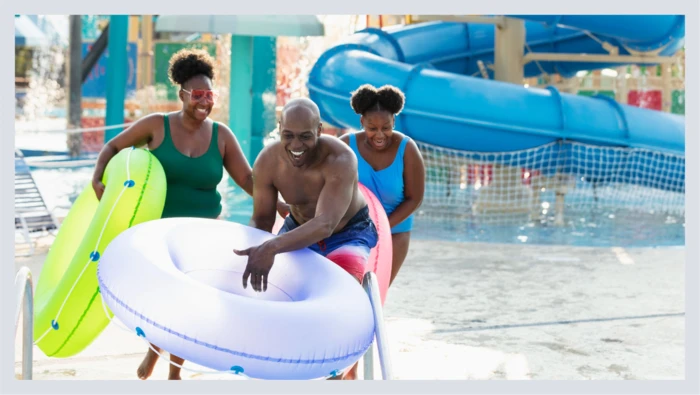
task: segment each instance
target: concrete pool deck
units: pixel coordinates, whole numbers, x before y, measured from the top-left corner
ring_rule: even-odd
[[[685,379],[684,247],[630,249],[445,242],[413,240],[405,263],[389,294],[384,310],[395,379],[548,380],[644,380]],[[136,370],[148,346],[140,338],[119,328],[113,322],[89,347],[76,357],[61,359],[48,359],[38,348],[34,347],[34,380],[137,380]],[[28,265],[36,283],[52,237],[39,240],[38,250],[32,258],[15,257],[15,269]],[[226,374],[200,374],[183,371],[183,380],[218,379],[240,379]],[[15,375],[21,374],[21,327],[15,341]],[[159,360],[151,379],[161,380],[167,377],[168,362]],[[207,370],[186,362],[186,368]]]

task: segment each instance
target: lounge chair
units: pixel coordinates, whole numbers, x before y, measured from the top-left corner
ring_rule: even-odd
[[[47,207],[41,194],[37,187],[27,164],[21,151],[15,149],[15,224],[16,236],[18,232],[25,243],[18,243],[16,237],[15,248],[15,253],[17,256],[18,245],[26,244],[29,248],[29,252],[19,256],[30,256],[34,254],[34,241],[32,236],[39,232],[50,232],[58,229],[57,223],[54,217]]]

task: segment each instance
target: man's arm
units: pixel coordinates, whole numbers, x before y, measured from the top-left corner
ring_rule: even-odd
[[[254,182],[253,189],[253,212],[249,226],[269,232],[271,232],[274,225],[276,213],[278,191],[274,186],[272,182],[272,175],[276,172],[270,167],[274,166],[274,162],[269,154],[269,148],[260,153],[254,164],[252,173]]]
[[[324,169],[325,183],[317,202],[315,217],[297,228],[264,243],[264,247],[274,254],[292,251],[307,247],[330,236],[338,225],[347,211],[352,201],[354,188],[357,183],[357,162],[355,156],[350,152],[341,154]]]

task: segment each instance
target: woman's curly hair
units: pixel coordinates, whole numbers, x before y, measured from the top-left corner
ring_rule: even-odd
[[[203,75],[213,80],[215,76],[215,61],[206,50],[198,49],[190,49],[186,48],[179,51],[172,56],[169,62],[169,77],[172,82],[177,85],[182,86],[192,78],[199,75]]]
[[[363,115],[371,111],[379,111],[383,110],[395,115],[401,112],[403,108],[405,100],[405,96],[399,88],[389,85],[385,85],[378,89],[371,85],[366,84],[359,87],[356,91],[352,93],[351,101],[351,105],[354,111],[358,114]]]

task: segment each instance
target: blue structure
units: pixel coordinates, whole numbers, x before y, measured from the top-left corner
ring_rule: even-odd
[[[231,42],[231,61],[229,107],[229,124],[239,141],[242,150],[252,167],[257,156],[263,147],[262,141],[266,133],[275,128],[276,66],[276,37],[260,37],[232,35]],[[272,94],[273,101],[265,100],[265,94]]]
[[[89,75],[82,85],[82,92],[81,94],[83,98],[106,98],[108,61],[109,57],[109,51],[105,50],[93,67]],[[125,84],[125,97],[129,98],[135,96],[136,88],[137,72],[136,67],[138,60],[138,49],[136,43],[131,42],[127,44],[127,80]],[[82,56],[84,60],[94,43],[90,42],[82,42]]]
[[[124,124],[124,104],[126,93],[128,66],[127,49],[128,29],[129,15],[114,15],[110,17],[110,22],[108,36],[108,48],[109,56],[107,60],[107,68],[106,77],[107,81],[106,94],[106,112],[105,125],[110,126]],[[118,129],[106,130],[104,139],[105,143],[115,137],[121,131]]]
[[[346,42],[330,49],[320,57],[310,73],[308,84],[311,99],[319,105],[323,120],[335,126],[359,129],[359,118],[348,105],[351,92],[366,82],[378,86],[389,84],[399,87],[406,93],[407,100],[403,111],[397,118],[397,129],[424,143],[466,151],[499,152],[531,148],[559,140],[568,140],[604,146],[636,147],[684,155],[684,117],[620,104],[605,97],[585,97],[562,93],[554,89],[527,89],[519,85],[472,77],[479,72],[478,60],[488,65],[494,62],[494,25],[444,22],[432,22],[384,29],[366,29],[355,34]],[[546,16],[528,15],[525,24],[527,45],[531,52],[607,54],[593,35],[619,47],[621,55],[658,50],[660,56],[673,55],[684,43],[684,17],[643,15],[615,16]],[[537,61],[524,66],[524,76],[537,76],[543,71],[570,76],[579,71],[620,65],[615,63],[568,62]],[[541,22],[567,24],[569,28]]]
[[[251,109],[252,113],[251,126],[251,146],[249,154],[249,160],[251,167],[263,147],[264,136],[276,127],[276,87],[277,83],[276,72],[276,45],[277,41],[276,37],[253,37],[252,66],[252,104]]]

